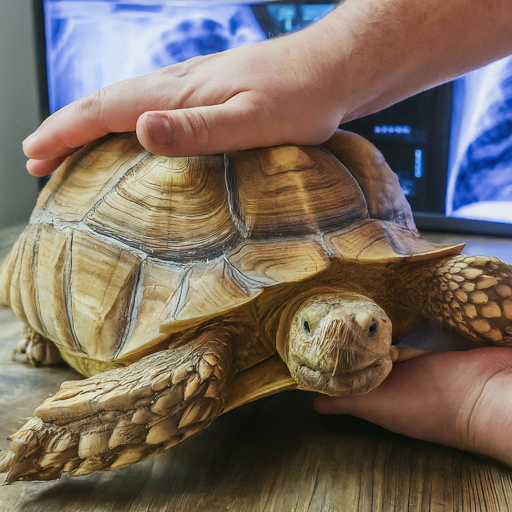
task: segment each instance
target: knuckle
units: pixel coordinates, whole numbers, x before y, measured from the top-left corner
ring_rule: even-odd
[[[210,143],[211,137],[211,132],[209,124],[202,112],[198,109],[191,109],[183,112],[183,128],[186,136],[194,139],[198,143],[202,145],[206,145]]]
[[[107,118],[106,108],[107,102],[107,87],[96,91],[76,102],[75,107],[75,112],[79,119],[85,119],[88,121],[92,122],[95,127],[105,134],[107,134],[111,132]]]
[[[155,74],[163,76],[167,79],[172,78],[186,78],[190,75],[197,69],[198,61],[198,57],[195,57],[183,62],[173,64],[165,67],[155,72]]]
[[[244,111],[245,115],[249,116],[254,119],[256,118],[260,118],[264,116],[270,117],[270,113],[266,107],[264,102],[258,100],[258,98],[250,98],[246,100],[244,107]]]
[[[76,114],[82,117],[95,118],[101,117],[103,111],[105,98],[105,93],[106,95],[104,88],[94,92],[77,101],[75,104],[75,108]]]
[[[66,151],[74,148],[73,144],[70,142],[69,137],[66,136],[66,130],[65,125],[60,123],[56,115],[53,115],[46,119],[43,124],[41,128],[48,130],[53,136],[55,146],[59,146]]]

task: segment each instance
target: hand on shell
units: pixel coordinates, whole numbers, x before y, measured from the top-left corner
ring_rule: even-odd
[[[375,112],[402,99],[509,54],[512,50],[510,34],[511,11],[508,0],[495,0],[492,8],[477,0],[447,3],[443,0],[411,3],[407,0],[360,0],[345,2],[319,22],[304,30],[285,37],[205,57],[199,57],[145,76],[120,82],[69,105],[49,118],[24,145],[25,154],[31,159],[26,166],[31,174],[41,176],[48,174],[80,146],[110,132],[136,131],[141,143],[151,152],[162,155],[184,156],[207,154],[288,143],[317,144],[328,139],[342,119],[348,120]],[[170,128],[170,136],[161,129],[166,125]]]
[[[24,141],[24,152],[30,159],[26,166],[31,175],[42,176],[49,174],[69,155],[85,144],[111,132],[136,131],[140,142],[150,152],[164,156],[183,156],[212,154],[256,147],[265,147],[287,143],[316,144],[325,141],[334,132],[342,117],[335,102],[334,82],[327,79],[327,66],[321,56],[322,46],[310,44],[307,30],[290,36],[203,57],[197,57],[144,76],[122,81],[85,97],[65,107],[47,119],[34,134]]]
[[[315,410],[325,414],[347,413],[363,418],[397,433],[485,455],[512,466],[512,440],[510,434],[512,426],[512,349],[507,347],[487,347],[464,352],[437,352],[414,358],[397,365],[382,384],[367,394],[348,397],[336,397],[318,396],[315,402]]]

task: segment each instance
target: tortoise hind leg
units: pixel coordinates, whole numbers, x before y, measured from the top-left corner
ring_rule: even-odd
[[[13,353],[13,360],[19,355],[25,355],[28,360],[34,367],[43,366],[49,366],[62,362],[62,358],[59,351],[53,342],[42,336],[29,326],[26,324],[17,346]]]
[[[454,329],[467,338],[480,345],[485,344],[512,346],[512,266],[494,257],[460,255],[440,260],[431,267],[432,278],[428,286],[424,310],[425,316],[437,319],[446,327]]]
[[[49,480],[57,478],[65,471],[74,476],[123,467],[157,454],[175,445],[208,426],[223,411],[225,388],[231,374],[230,339],[207,331],[200,334],[178,349],[166,350],[144,357],[132,365],[102,373],[85,380],[65,382],[57,394],[49,398],[35,411],[34,415],[11,439],[10,449],[0,464],[0,472],[9,471],[6,483],[22,480]]]

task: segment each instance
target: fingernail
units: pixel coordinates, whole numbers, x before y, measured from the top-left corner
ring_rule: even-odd
[[[162,115],[156,114],[147,114],[149,133],[152,139],[156,144],[161,145],[167,145],[171,142],[172,138],[172,134],[171,127],[170,123],[167,117]]]

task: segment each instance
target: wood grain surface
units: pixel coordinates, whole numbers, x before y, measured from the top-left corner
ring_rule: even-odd
[[[294,391],[263,399],[234,410],[217,419],[206,431],[167,452],[139,464],[115,471],[46,483],[20,483],[0,487],[0,510],[12,512],[71,512],[250,511],[324,511],[328,512],[451,511],[498,512],[512,510],[512,471],[498,463],[448,448],[403,437],[349,416],[320,416],[311,409],[312,394]],[[57,391],[61,381],[81,378],[67,366],[34,369],[28,363],[11,361],[11,354],[23,326],[8,308],[0,308],[0,448],[4,450],[9,443],[4,439],[19,427],[46,396]],[[500,240],[495,248],[492,241],[478,240],[479,253],[495,254],[510,262],[512,241]],[[0,251],[13,241],[14,234],[0,232]]]

